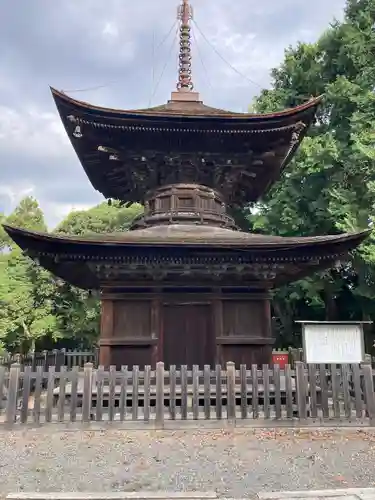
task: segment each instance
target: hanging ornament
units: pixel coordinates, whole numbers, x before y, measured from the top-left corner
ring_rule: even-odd
[[[74,130],[73,135],[74,137],[78,138],[82,138],[83,135],[82,134],[80,125],[77,125]]]

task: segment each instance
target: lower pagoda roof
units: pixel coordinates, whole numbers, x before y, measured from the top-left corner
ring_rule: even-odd
[[[299,279],[321,269],[332,267],[336,262],[343,259],[366,238],[370,231],[324,236],[302,237],[287,237],[259,235],[217,227],[182,224],[171,224],[134,230],[118,234],[91,235],[79,237],[42,233],[4,225],[6,232],[28,255],[52,273],[75,286],[88,289],[99,289],[107,284],[167,281],[178,283],[201,280],[219,286],[222,280],[237,284],[251,283],[259,286],[274,287]]]

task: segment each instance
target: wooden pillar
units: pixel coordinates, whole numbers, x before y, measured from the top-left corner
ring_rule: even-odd
[[[223,307],[221,295],[221,289],[214,289],[213,306],[214,330],[215,334],[216,348],[216,364],[223,365],[222,352],[222,346],[216,340],[218,338],[223,337]]]
[[[271,299],[267,294],[264,299],[264,336],[267,337],[272,337],[272,328],[271,307]]]
[[[271,305],[271,296],[268,290],[264,291],[263,305],[264,309],[263,324],[262,332],[265,339],[272,339],[272,328]],[[273,341],[268,344],[264,344],[264,362],[272,365]]]
[[[101,321],[100,336],[100,340],[104,340],[111,339],[114,333],[114,305],[113,300],[104,298],[102,298],[101,303]],[[105,346],[100,344],[99,359],[99,364],[108,367],[111,363],[111,346],[104,342]]]
[[[151,333],[152,339],[157,340],[152,349],[152,365],[156,366],[156,362],[163,361],[164,356],[163,347],[163,338],[161,324],[161,301],[160,297],[153,298],[151,305]]]

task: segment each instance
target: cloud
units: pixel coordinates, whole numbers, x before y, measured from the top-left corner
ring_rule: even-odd
[[[139,108],[166,102],[176,82],[177,50],[174,25],[178,0],[170,0],[126,2],[122,0],[53,0],[35,0],[22,3],[22,12],[18,1],[1,0],[0,59],[0,210],[9,212],[24,195],[31,194],[37,197],[45,211],[49,225],[53,226],[72,208],[87,207],[101,200],[85,176],[62,127],[49,91],[49,85],[66,90],[87,90],[70,93],[74,97],[99,105],[122,108]],[[269,83],[269,70],[282,60],[284,48],[300,40],[314,41],[334,17],[342,17],[344,0],[305,2],[298,0],[270,0],[263,2],[252,0],[220,0],[200,2],[192,0],[195,21],[193,70],[195,86],[207,104],[236,111],[245,111],[253,96]],[[165,42],[161,43],[170,29],[171,33]],[[247,77],[240,76],[231,66]]]

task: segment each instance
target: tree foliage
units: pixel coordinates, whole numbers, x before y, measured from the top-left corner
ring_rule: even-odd
[[[283,63],[272,71],[272,89],[263,91],[252,105],[257,112],[270,112],[298,105],[309,97],[324,94],[323,102],[318,112],[316,122],[303,142],[295,159],[283,174],[281,180],[271,190],[250,218],[253,229],[259,232],[277,234],[285,236],[327,234],[360,230],[372,224],[374,213],[375,163],[375,0],[347,1],[344,22],[336,22],[313,44],[300,43],[287,49]],[[374,278],[375,250],[373,237],[369,239],[355,254],[349,263],[345,263],[338,269],[318,274],[277,291],[274,298],[275,321],[280,335],[280,342],[284,343],[294,330],[294,319],[359,320],[375,319],[375,308],[373,304],[375,296]]]
[[[22,254],[19,248],[10,241],[8,236],[2,238],[4,250],[8,246],[8,250],[0,254],[0,341],[6,344],[8,348],[20,347],[24,349],[33,349],[37,340],[47,335],[56,336],[56,319],[53,313],[54,289],[54,280],[48,272],[38,266],[32,261]],[[34,230],[47,231],[43,213],[35,199],[27,197],[17,206],[15,210],[5,221],[6,223]]]
[[[57,343],[84,347],[88,347],[97,341],[99,330],[100,305],[97,298],[88,292],[71,286],[56,278],[22,254],[19,248],[11,242],[5,233],[0,233],[0,242],[4,250],[0,255],[0,343],[11,351],[18,350],[25,351],[36,348],[51,347]],[[121,232],[128,229],[133,219],[142,212],[143,208],[139,205],[132,205],[127,208],[115,201],[111,207],[104,203],[85,211],[72,211],[54,231],[61,234],[82,235],[92,233]],[[21,201],[12,214],[1,219],[3,223],[38,231],[47,231],[43,213],[35,199],[28,197]]]

